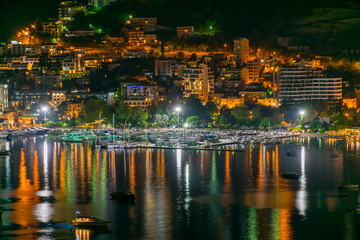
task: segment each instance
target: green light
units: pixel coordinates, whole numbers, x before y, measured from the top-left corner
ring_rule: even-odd
[[[212,26],[209,27],[211,31],[213,28]]]
[[[91,24],[88,25],[90,26],[88,27],[93,28],[93,25]]]

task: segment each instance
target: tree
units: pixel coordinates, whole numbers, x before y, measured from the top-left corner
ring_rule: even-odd
[[[199,127],[201,123],[201,121],[200,117],[196,116],[191,116],[186,119],[186,123],[187,123],[191,126],[195,127]]]
[[[247,121],[250,115],[250,112],[247,106],[237,106],[233,108],[231,112],[232,115],[235,119],[238,125],[241,125],[246,124]]]
[[[131,107],[131,111],[130,120],[129,118],[130,123],[134,126],[143,126],[148,118],[148,114],[144,112],[143,108],[141,107],[133,107],[132,109]]]
[[[177,57],[179,60],[183,60],[185,56],[184,52],[179,52],[177,53]]]
[[[196,53],[192,53],[189,60],[192,61],[196,61],[197,60],[197,56]]]
[[[96,120],[98,117],[100,112],[101,114],[103,110],[103,109],[106,104],[102,99],[98,98],[89,98],[84,105],[83,111],[85,118],[87,122],[92,122]]]

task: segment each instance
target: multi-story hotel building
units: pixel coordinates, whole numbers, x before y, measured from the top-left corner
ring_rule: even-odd
[[[186,68],[184,74],[184,82],[185,88],[184,93],[184,97],[189,97],[193,96],[198,98],[204,103],[208,102],[209,98],[214,94],[214,73],[210,70],[208,66],[204,64],[201,64],[197,67]]]
[[[296,102],[308,100],[338,100],[342,98],[342,78],[326,78],[320,69],[302,66],[288,66],[284,67],[281,67],[278,73],[278,96],[280,101],[293,103]]]

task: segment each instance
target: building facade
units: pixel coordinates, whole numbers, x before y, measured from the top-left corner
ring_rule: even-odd
[[[289,66],[285,67],[281,67],[278,73],[278,96],[281,101],[294,102],[309,100],[338,100],[342,98],[342,78],[326,78],[319,69],[309,67],[293,66]]]
[[[245,64],[249,61],[250,53],[249,40],[246,38],[237,38],[233,40],[234,48],[234,58],[238,66],[242,66]]]
[[[201,63],[198,67],[194,67],[186,68],[184,74],[184,97],[196,97],[200,99],[204,103],[208,102],[210,98],[214,95],[214,74],[207,65]]]

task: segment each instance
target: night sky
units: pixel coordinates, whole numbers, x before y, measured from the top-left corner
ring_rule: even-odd
[[[57,12],[57,6],[59,2],[58,0],[0,0],[0,7],[1,11],[0,16],[0,40],[5,40],[10,37],[13,32],[19,27],[26,25],[29,21],[35,21],[37,17],[45,18],[52,16],[56,16]]]

